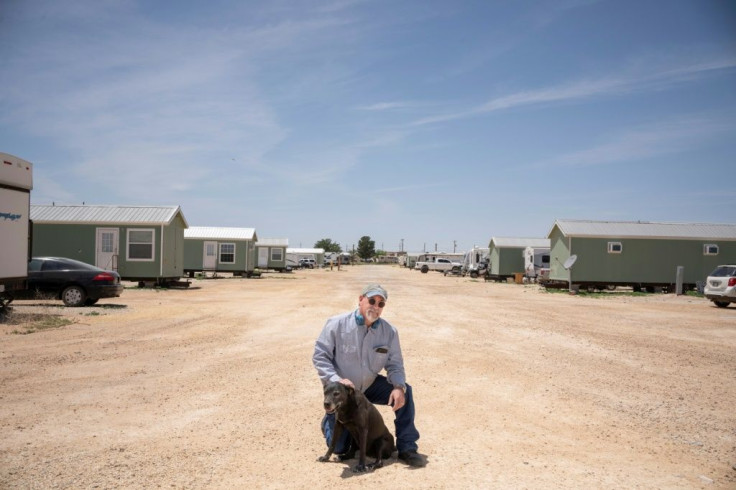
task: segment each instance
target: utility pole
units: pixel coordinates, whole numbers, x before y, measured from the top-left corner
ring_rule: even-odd
[[[456,240],[453,240],[453,253],[456,253]]]
[[[400,251],[403,252],[404,240],[404,238],[401,238],[400,241]]]
[[[438,251],[438,247],[436,241],[435,244],[434,251],[436,252]]]

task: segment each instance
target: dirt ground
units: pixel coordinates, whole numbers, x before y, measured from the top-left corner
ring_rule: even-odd
[[[0,324],[0,488],[327,488],[339,485],[355,488],[736,488],[736,306],[721,310],[700,297],[667,295],[590,297],[546,292],[534,285],[497,284],[436,273],[422,274],[393,266],[367,265],[335,270],[306,270],[254,279],[230,278],[195,280],[189,290],[126,289],[121,297],[84,309],[63,308],[58,301],[16,301],[13,315],[19,319],[34,312],[69,317],[74,323],[25,335],[12,333],[18,326]],[[371,281],[383,284],[390,294],[383,316],[399,329],[409,382],[414,388],[420,451],[429,461],[425,468],[411,469],[393,457],[385,467],[368,474],[353,474],[349,468],[357,461],[318,463],[326,448],[318,426],[323,414],[321,386],[311,361],[314,342],[328,316],[355,308],[360,288]],[[379,407],[392,430],[392,411]]]

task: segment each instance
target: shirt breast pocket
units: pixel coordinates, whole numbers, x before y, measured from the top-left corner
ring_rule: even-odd
[[[370,367],[372,371],[376,374],[380,373],[380,371],[384,369],[388,358],[388,346],[379,346],[374,348],[371,354],[370,363]]]

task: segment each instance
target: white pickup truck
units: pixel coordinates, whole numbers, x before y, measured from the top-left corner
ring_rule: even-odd
[[[458,262],[454,262],[446,258],[437,257],[431,260],[423,261],[418,261],[415,266],[415,269],[419,270],[423,273],[426,273],[431,270],[438,271],[446,273],[455,270],[460,271],[462,264]]]

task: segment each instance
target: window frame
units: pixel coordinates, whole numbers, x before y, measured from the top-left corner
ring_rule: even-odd
[[[622,242],[617,241],[615,242],[612,241],[607,243],[607,252],[610,254],[621,254],[623,250]]]
[[[218,244],[218,263],[225,264],[235,264],[236,260],[236,244],[233,242],[223,242]],[[232,253],[232,261],[227,261],[223,260],[223,255]],[[232,247],[232,252],[223,252],[223,247],[230,246]]]
[[[154,262],[156,259],[156,233],[154,228],[130,228],[126,230],[126,261],[133,262]],[[150,245],[151,251],[151,258],[132,258],[130,255],[130,247],[135,244],[140,245]],[[132,232],[149,232],[151,235],[151,240],[150,244],[146,242],[132,242],[130,236]]]
[[[703,245],[703,255],[706,256],[715,256],[719,255],[720,248],[719,248],[718,244],[709,243],[707,243]],[[714,248],[715,250],[713,253],[710,248]]]
[[[270,253],[270,260],[274,262],[281,262],[284,260],[284,256],[283,249],[278,247],[274,248],[271,248]],[[275,253],[278,253],[278,258],[275,257]]]

